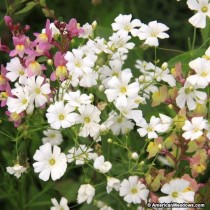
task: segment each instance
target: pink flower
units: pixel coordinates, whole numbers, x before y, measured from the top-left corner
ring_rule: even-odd
[[[71,40],[73,37],[78,36],[79,36],[79,34],[83,32],[83,29],[82,28],[78,28],[76,19],[72,18],[72,20],[71,18],[69,22],[66,26],[66,29],[68,33],[68,38]]]
[[[3,65],[1,65],[0,80],[0,91],[2,91],[6,90],[9,85],[8,80],[6,77],[7,70],[6,69]]]
[[[24,36],[17,37],[13,37],[13,41],[15,48],[15,49],[11,51],[9,55],[12,57],[16,56],[18,54],[22,59],[23,57],[23,56],[26,51],[26,50],[29,46],[29,38],[23,35]]]
[[[9,121],[14,122],[14,126],[17,127],[21,124],[21,120],[24,116],[24,112],[22,112],[18,114],[16,112],[12,113],[8,111],[5,112],[8,117],[9,115]]]
[[[67,60],[64,58],[65,54],[63,54],[60,52],[56,52],[55,56],[54,57],[54,64],[56,68],[56,71],[51,74],[50,79],[53,81],[55,81],[57,77],[58,78],[62,81],[65,79],[68,74],[68,71],[66,67]]]
[[[52,31],[50,27],[50,21],[51,20],[47,19],[45,27],[45,33],[35,33],[33,34],[37,37],[35,41],[33,42],[42,43],[51,43],[52,39]]]

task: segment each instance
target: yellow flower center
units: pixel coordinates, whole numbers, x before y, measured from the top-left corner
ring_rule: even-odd
[[[112,76],[114,76],[119,77],[119,73],[117,72],[113,72]]]
[[[126,24],[124,27],[124,30],[129,31],[131,30],[131,26]]]
[[[40,88],[36,88],[35,91],[37,94],[40,94],[41,92]]]
[[[19,69],[19,73],[18,71],[19,75],[21,75],[21,76],[25,74],[23,73],[25,73],[23,69],[21,69],[20,71]]]
[[[173,198],[177,198],[178,196],[178,192],[173,192],[172,195]]]
[[[130,194],[136,194],[138,191],[136,187],[132,187],[134,188],[131,188],[130,192],[132,193]]]
[[[121,118],[120,116],[117,120],[118,123],[121,123],[123,120],[122,116]]]
[[[56,159],[52,158],[49,160],[49,164],[52,165],[54,165],[56,161],[54,160]]]
[[[84,118],[84,122],[87,123],[91,122],[90,121],[90,118],[88,116]]]
[[[194,89],[193,86],[191,86],[185,89],[185,93],[188,94],[192,92],[193,92]]]
[[[127,92],[127,88],[125,87],[121,87],[120,92],[122,93],[126,93]]]
[[[17,44],[19,45],[16,45],[15,49],[20,52],[23,52],[25,50],[25,46],[21,44]]]
[[[207,6],[203,6],[205,7],[201,7],[203,8],[201,9],[203,13],[206,13],[208,11],[208,7]]]
[[[22,98],[22,103],[23,105],[27,104],[28,101],[25,97],[23,100]]]
[[[66,66],[58,66],[56,69],[56,77],[63,78],[61,77],[66,77],[68,74]]]
[[[81,67],[81,63],[79,61],[75,61],[75,66],[77,67]]]
[[[201,75],[202,77],[206,77],[207,75],[207,73],[206,72],[202,72]]]
[[[38,39],[43,42],[47,42],[48,40],[48,38],[46,34],[44,33],[40,34],[39,33]]]
[[[62,120],[60,121],[64,120],[65,116],[62,114],[60,114],[58,118],[60,119],[58,120]]]
[[[57,136],[54,134],[49,135],[50,138],[55,138]]]
[[[152,132],[153,131],[152,127],[149,126],[147,129],[148,132]]]

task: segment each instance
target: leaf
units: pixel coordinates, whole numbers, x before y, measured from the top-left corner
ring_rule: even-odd
[[[46,0],[39,0],[40,5],[44,7],[46,6]]]
[[[15,13],[17,15],[23,14],[29,11],[35,6],[38,4],[34,2],[28,2],[24,8]]]
[[[190,68],[189,66],[189,62],[197,58],[197,57],[201,57],[205,53],[205,49],[195,49],[197,50],[192,50],[188,52],[184,53],[173,58],[168,61],[168,64],[170,68],[175,67],[175,64],[180,62],[181,63],[183,72],[187,73]]]
[[[97,36],[102,37],[106,39],[110,36],[112,35],[112,30],[110,28],[97,25],[95,32],[95,36]]]
[[[54,16],[54,10],[48,10],[44,8],[43,7],[42,11],[46,17],[50,17],[49,18]]]

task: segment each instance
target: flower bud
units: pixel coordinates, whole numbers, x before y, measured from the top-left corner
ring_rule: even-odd
[[[164,62],[161,67],[162,70],[166,70],[168,67],[168,66],[167,62]]]
[[[99,91],[102,92],[104,91],[104,85],[100,85],[99,87]]]
[[[113,141],[110,137],[107,141],[107,142],[111,144]]]
[[[47,62],[47,63],[50,67],[53,63],[52,59],[48,59]]]
[[[135,152],[134,151],[131,155],[131,156],[133,160],[137,160],[139,157],[137,153]]]

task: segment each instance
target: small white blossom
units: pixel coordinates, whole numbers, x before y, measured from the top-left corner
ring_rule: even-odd
[[[81,185],[78,191],[77,202],[79,204],[83,203],[83,202],[87,201],[87,204],[90,204],[91,203],[93,198],[95,195],[95,189],[92,185],[88,184],[83,184],[85,185]]]
[[[94,165],[93,165],[95,169],[100,170],[98,171],[102,173],[106,173],[112,168],[112,164],[108,161],[106,161],[104,160],[104,156],[102,155],[98,157],[94,160]]]
[[[33,157],[33,159],[38,162],[35,162],[33,165],[35,173],[39,173],[39,178],[45,181],[49,180],[49,179],[51,175],[52,180],[54,181],[61,178],[64,174],[67,168],[67,159],[65,154],[60,152],[62,151],[61,150],[58,146],[54,145],[52,151],[52,145],[48,143],[44,144],[45,145],[40,146],[38,150],[37,149]]]
[[[195,140],[202,136],[203,134],[203,129],[205,129],[207,124],[207,120],[206,120],[202,117],[193,117],[191,121],[191,122],[188,120],[186,120],[184,126],[181,128],[185,131],[182,136],[186,139]]]
[[[159,23],[157,21],[153,21],[148,24],[149,25],[143,24],[139,30],[138,37],[139,35],[140,40],[145,40],[144,44],[151,46],[153,46],[157,47],[159,45],[158,38],[162,39],[169,38],[169,35],[166,33],[164,32],[167,31],[169,29],[165,24]]]
[[[111,189],[116,189],[114,190],[119,191],[120,185],[120,180],[112,177],[107,177],[107,185],[106,189],[108,194],[113,190]]]
[[[52,145],[60,145],[62,143],[63,139],[61,132],[57,130],[53,130],[49,129],[44,131],[43,132],[46,137],[43,137],[42,140],[43,144],[48,143],[50,143]]]
[[[169,195],[165,196],[159,197],[159,202],[162,203],[169,203],[173,202],[180,203],[193,203],[194,201],[194,197],[195,193],[189,188],[190,183],[187,181],[183,179],[174,179],[169,182],[170,183],[165,183],[161,189],[161,193],[162,192]],[[175,208],[172,208],[172,210],[175,210]]]
[[[210,17],[210,5],[209,0],[188,0],[187,3],[188,7],[192,10],[196,11],[196,14],[193,15],[189,20],[189,21],[194,27],[199,28],[205,28],[206,26],[206,18],[207,16]]]
[[[137,27],[138,28],[142,25],[140,20],[139,19],[135,19],[131,21],[132,17],[131,13],[130,15],[124,15],[120,14],[119,16],[115,18],[115,22],[113,23],[112,24],[112,29],[115,31],[127,33],[131,32],[132,36],[136,36],[137,35],[137,31],[139,31],[135,28]]]
[[[210,82],[210,61],[205,59],[206,58],[197,58],[189,63],[190,68],[194,70],[196,74],[192,75],[191,75],[186,79],[190,82],[193,83],[195,80],[196,84],[197,84],[201,86],[207,87]]]
[[[137,176],[131,176],[127,179],[129,180],[125,179],[123,180],[120,186],[119,193],[120,191],[120,196],[124,197],[124,200],[128,203],[132,203],[137,204],[142,202],[142,200],[147,201],[147,196],[148,198],[149,191],[143,183],[141,183],[141,182]]]
[[[203,86],[196,84],[196,81],[192,81],[190,82],[186,80],[184,87],[180,88],[179,93],[178,91],[178,95],[176,98],[176,102],[179,108],[184,108],[186,103],[189,110],[193,110],[195,109],[197,104],[195,103],[202,104],[203,104],[207,97],[207,94],[204,92],[198,90],[196,89],[203,88]]]
[[[77,120],[78,114],[76,113],[71,113],[76,109],[68,104],[64,105],[64,102],[62,101],[56,101],[55,103],[50,105],[50,106],[47,110],[48,114],[47,112],[46,116],[48,120],[48,123],[50,123],[50,126],[55,129],[71,127],[72,125],[76,123],[76,118]]]
[[[52,210],[69,210],[70,208],[68,206],[68,202],[66,198],[64,197],[62,197],[60,201],[60,203],[58,203],[58,201],[54,198],[51,199],[52,202],[54,206],[49,209]]]
[[[18,164],[16,164],[12,167],[7,167],[6,169],[9,174],[16,176],[17,180],[22,174],[22,173],[26,172],[27,168],[17,163]]]

